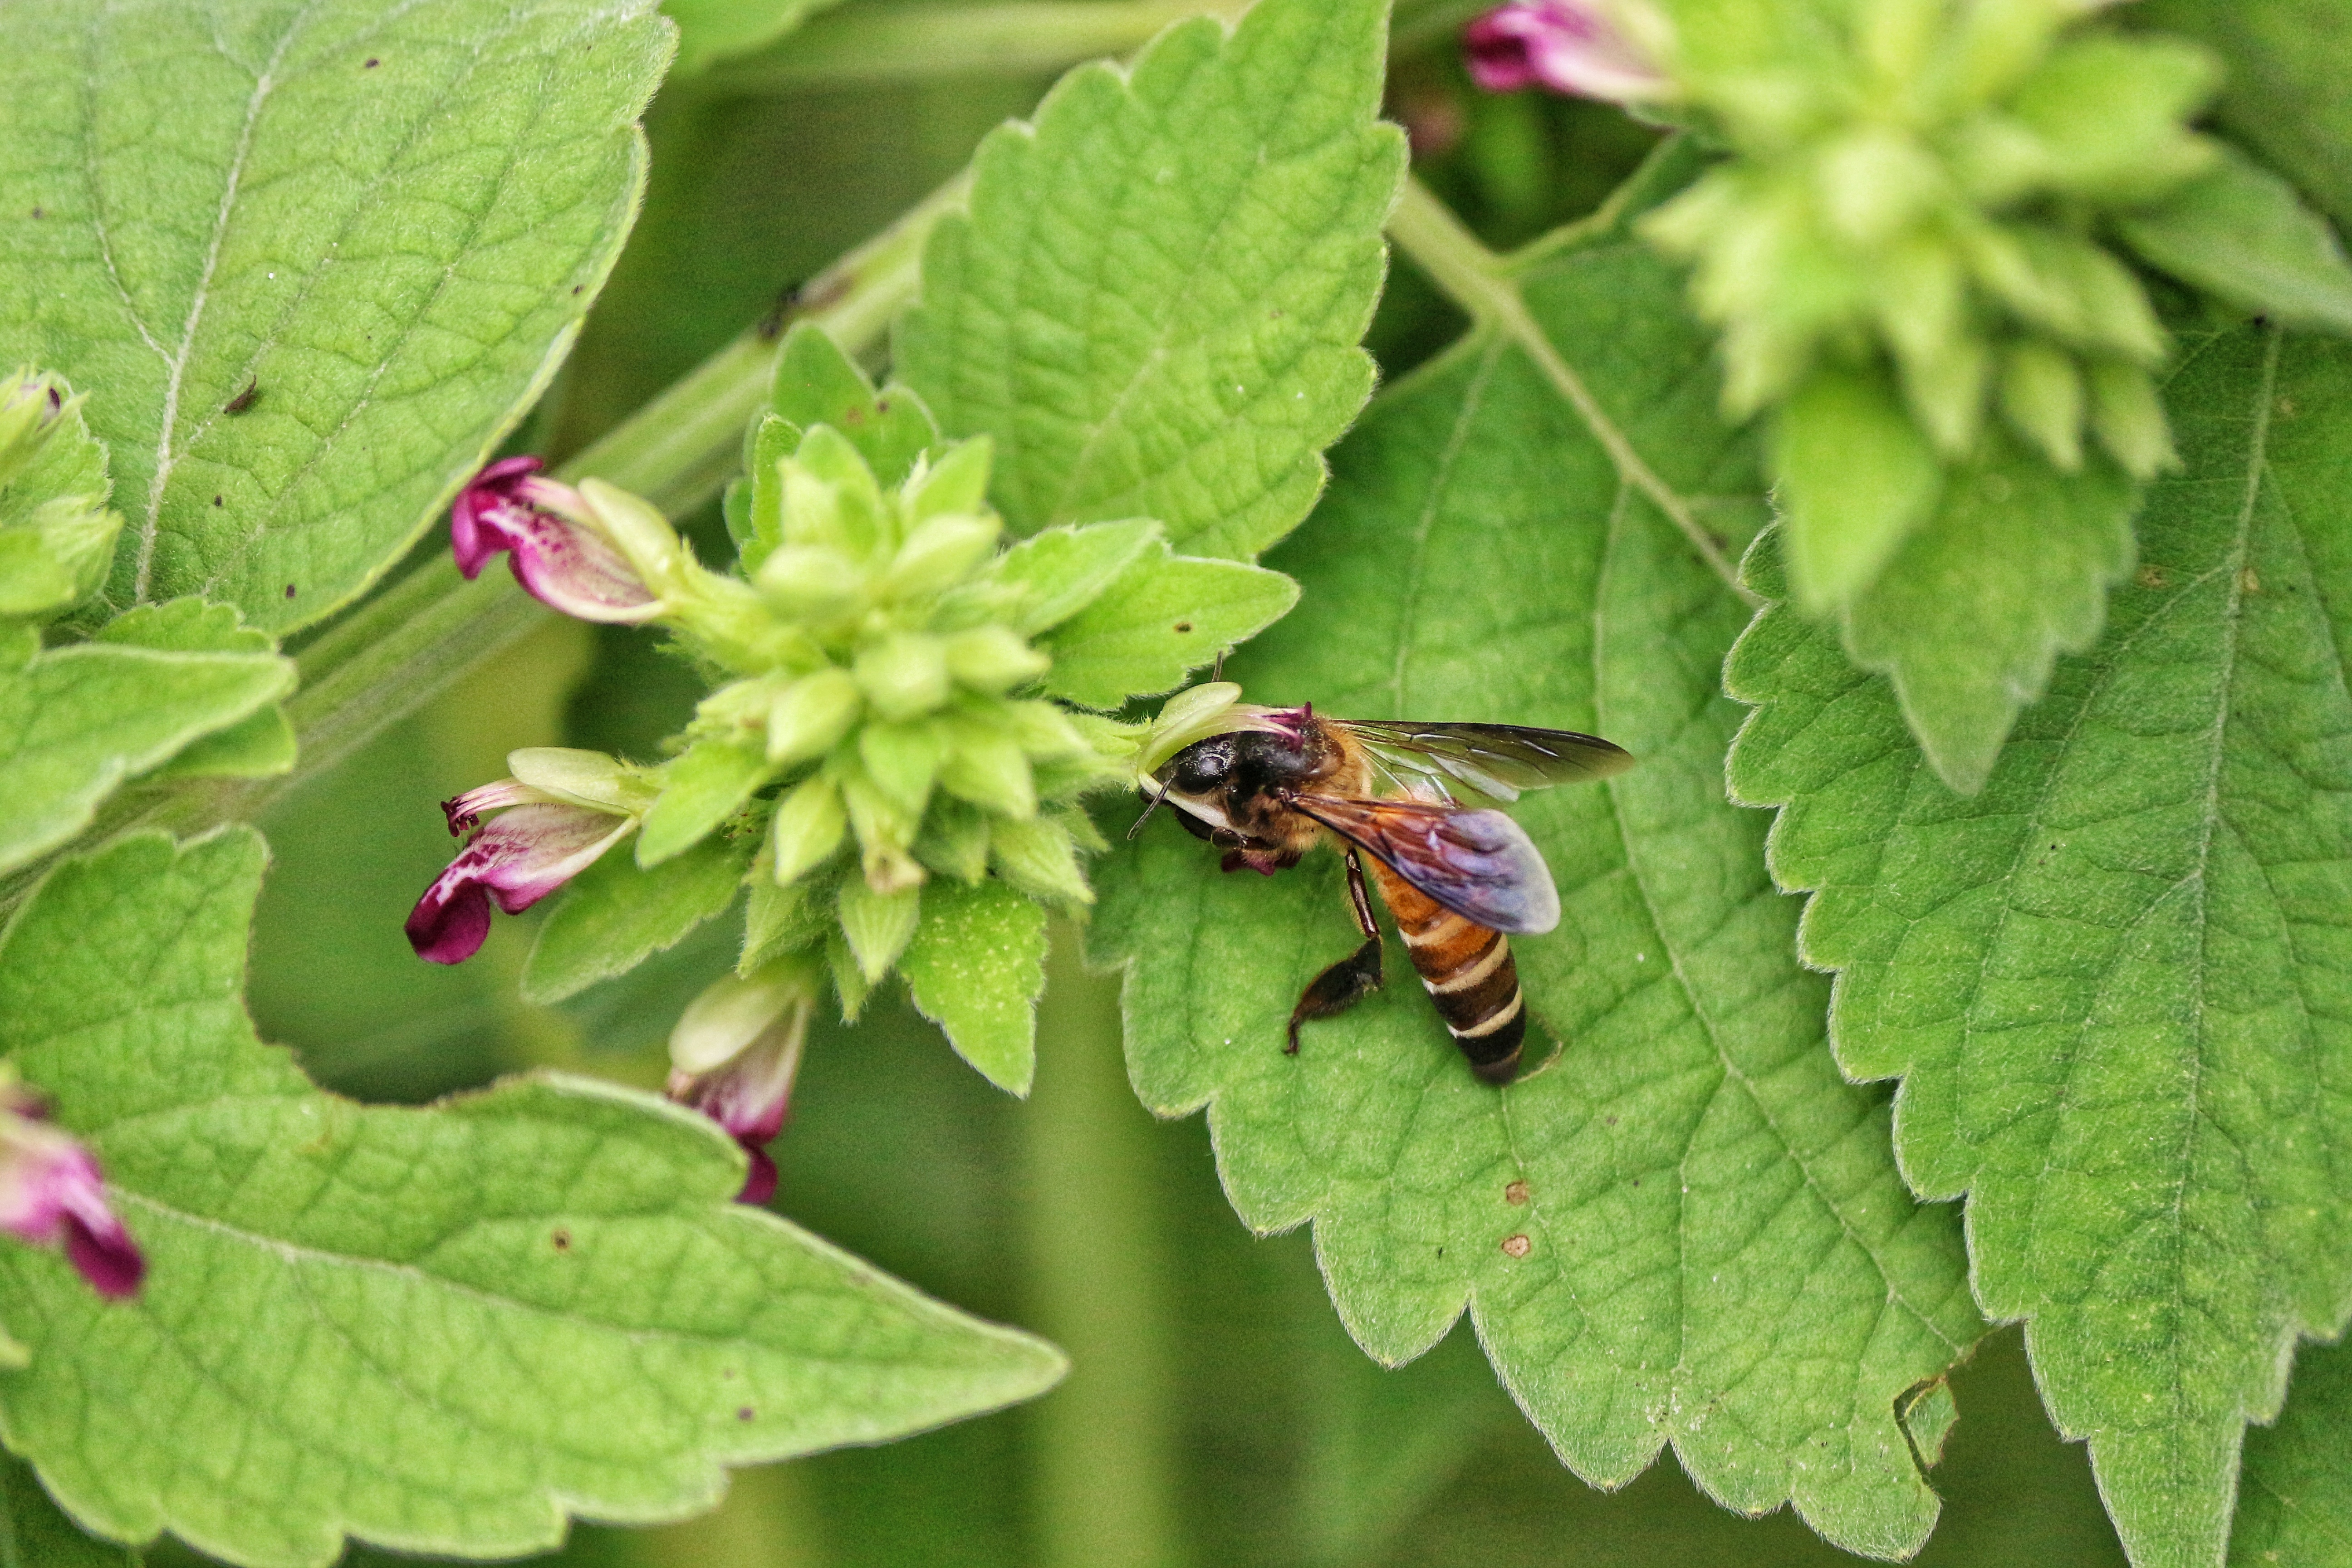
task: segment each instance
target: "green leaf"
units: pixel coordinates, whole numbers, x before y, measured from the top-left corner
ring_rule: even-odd
[[[1763,823],[1725,802],[1720,761],[1738,712],[1717,690],[1717,669],[1745,613],[1564,401],[1552,371],[1514,337],[1485,336],[1394,388],[1337,454],[1331,495],[1278,559],[1303,580],[1301,608],[1238,655],[1231,670],[1258,702],[1313,701],[1319,713],[1561,726],[1609,735],[1641,760],[1619,779],[1528,796],[1516,807],[1566,896],[1561,929],[1513,942],[1532,1016],[1528,1077],[1501,1091],[1474,1080],[1392,939],[1386,987],[1340,1019],[1308,1025],[1299,1056],[1283,1054],[1284,1026],[1304,985],[1358,942],[1336,858],[1320,853],[1282,877],[1220,876],[1215,852],[1166,820],[1098,868],[1095,954],[1124,962],[1129,1069],[1142,1100],[1163,1116],[1210,1105],[1223,1184],[1244,1221],[1265,1232],[1309,1220],[1339,1317],[1370,1354],[1391,1364],[1426,1351],[1466,1307],[1511,1394],[1579,1475],[1613,1488],[1636,1475],[1671,1441],[1697,1482],[1730,1508],[1760,1512],[1788,1500],[1838,1545],[1893,1557],[1916,1549],[1937,1510],[1896,1414],[1898,1396],[1947,1369],[1980,1331],[1969,1301],[1955,1214],[1913,1204],[1891,1158],[1885,1097],[1843,1082],[1822,1043],[1826,985],[1794,962],[1795,911],[1762,870]],[[1665,485],[1724,500],[1725,521],[1760,510],[1755,452],[1717,421],[1709,343],[1677,313],[1675,275],[1622,237],[1548,257],[1519,281],[1546,338]]]
[[[43,651],[34,631],[0,632],[0,870],[13,868],[68,840],[92,820],[97,806],[126,779],[152,769],[199,737],[229,729],[288,693],[296,679],[291,660],[265,651],[181,652],[94,641]]]
[[[1209,665],[1220,652],[1254,636],[1288,612],[1298,597],[1298,584],[1283,574],[1233,562],[1173,556],[1163,541],[1148,549],[1082,609],[1037,641],[1055,661],[1041,683],[1045,692],[1090,708],[1115,710],[1133,695],[1167,691],[1181,682],[1188,672]]]
[[[627,857],[608,854],[572,882],[540,929],[524,968],[520,987],[524,1000],[542,1005],[562,1000],[602,980],[628,972],[654,953],[668,950],[704,921],[722,912],[732,902],[757,844],[713,837],[648,871]]]
[[[1901,545],[1874,584],[1851,602],[1844,616],[1846,649],[1862,668],[1888,673],[1905,717],[1943,781],[1965,795],[1981,786],[2021,710],[2044,691],[2058,654],[2088,647],[2104,622],[2108,588],[2130,570],[2133,554],[2131,522],[2140,489],[2103,456],[2086,455],[2078,472],[2063,474],[1997,427],[1987,429],[1974,456],[1950,469],[1936,512]]]
[[[667,766],[662,793],[647,813],[636,842],[635,859],[642,868],[651,868],[680,854],[712,833],[775,773],[761,739],[728,736],[701,739]]]
[[[903,483],[918,457],[940,441],[940,429],[920,397],[896,382],[877,394],[868,378],[821,326],[803,321],[788,331],[782,344],[772,384],[771,411],[800,432],[823,423],[843,433],[866,460],[877,484],[887,490]]]
[[[711,1505],[730,1466],[884,1438],[1034,1394],[1062,1369],[1051,1346],[940,1307],[769,1214],[733,1204],[744,1161],[711,1122],[631,1089],[560,1077],[517,1080],[428,1109],[366,1108],[316,1091],[283,1052],[260,1046],[238,1000],[249,917],[265,856],[258,835],[237,829],[184,846],[145,835],[57,870],[0,939],[0,1045],[55,1101],[58,1122],[89,1142],[151,1266],[136,1302],[103,1303],[57,1257],[19,1247],[0,1251],[0,1311],[34,1350],[30,1369],[0,1376],[0,1425],[71,1513],[102,1534],[134,1542],[164,1531],[237,1563],[326,1565],[347,1534],[414,1552],[505,1556],[553,1545],[571,1510],[617,1521],[673,1518]]]
[[[1013,545],[987,567],[982,582],[1023,592],[1020,612],[1007,623],[1023,637],[1034,637],[1061,624],[1100,595],[1163,534],[1160,524],[1150,519],[1094,523],[1082,528],[1064,526],[1045,530]]]
[[[920,925],[899,962],[919,1011],[943,1028],[955,1050],[992,1083],[1016,1096],[1027,1096],[1035,1066],[1035,1005],[1045,984],[1045,919],[1041,906],[1003,883],[991,879],[970,886],[951,881],[934,882],[923,892]]]
[[[134,609],[99,629],[94,640],[173,651],[274,654],[277,642],[267,634],[245,626],[235,608],[191,598]],[[299,748],[293,726],[281,707],[273,703],[236,724],[194,742],[149,776],[156,780],[189,777],[268,777],[291,771]]]
[[[2263,314],[2280,325],[2352,333],[2352,268],[2327,222],[2305,205],[2286,181],[2226,148],[2220,164],[2157,207],[2127,215],[2117,221],[2122,236],[2146,261],[2247,310]]]
[[[1853,671],[1825,636],[1780,606],[1762,611],[1729,662],[1729,689],[1756,706],[1730,761],[1738,796],[1783,807],[1770,843],[1777,880],[1813,894],[1801,930],[1804,959],[1839,974],[1831,1029],[1841,1066],[1855,1079],[1902,1078],[1895,1134],[1906,1177],[1928,1198],[1967,1197],[1974,1291],[1989,1317],[2027,1321],[2037,1380],[2062,1434],[2087,1439],[2105,1502],[2136,1563],[2213,1563],[2221,1559],[2242,1426],[2277,1411],[2295,1336],[2340,1332],[2351,1274],[2352,994],[2340,936],[2352,899],[2352,706],[2343,656],[2352,596],[2352,349],[2243,328],[2190,342],[2166,395],[2186,471],[2154,487],[2140,525],[2142,565],[2093,651],[2064,661],[1974,799],[1954,796],[1907,739],[1885,682]],[[1758,548],[1756,585],[1776,593],[1769,546]]]
[[[896,363],[954,436],[985,432],[998,442],[994,500],[1015,532],[1063,522],[1150,516],[1190,553],[1249,559],[1288,531],[1309,509],[1325,479],[1320,452],[1354,417],[1372,386],[1373,366],[1359,347],[1384,271],[1381,232],[1405,166],[1402,133],[1377,121],[1384,71],[1386,5],[1380,0],[1261,0],[1229,36],[1217,20],[1193,17],[1165,31],[1128,70],[1096,63],[1066,76],[1028,124],[996,131],[978,153],[968,216],[950,215],[933,231],[924,258],[921,303],[900,322]]]
[[[2275,1426],[2248,1431],[2229,1560],[2233,1568],[2269,1568],[2282,1564],[2338,1564],[2352,1563],[2352,1352],[2341,1345],[2312,1346],[2301,1350],[2285,1406]]]
[[[2352,224],[2352,165],[2344,153],[2352,143],[2352,77],[2341,66],[2352,46],[2352,16],[2338,0],[2145,0],[2132,8],[2131,22],[2190,35],[2218,52],[2228,68],[2217,114],[2228,130],[2292,179],[2339,224]]]
[[[797,29],[808,17],[830,8],[840,0],[663,0],[663,9],[678,26],[677,74],[684,76],[699,72],[718,61],[762,48]]]
[[[236,605],[256,626],[280,631],[315,621],[353,598],[393,563],[547,384],[617,252],[643,184],[644,146],[633,122],[666,65],[668,27],[640,0],[559,0],[520,9],[499,0],[436,0],[392,10],[359,0],[289,8],[241,0],[215,8],[165,5],[128,12],[78,1],[0,11],[0,88],[17,130],[0,156],[0,200],[21,240],[0,249],[0,363],[30,361],[67,373],[87,395],[89,426],[108,445],[126,530],[105,596],[112,607],[198,593]]]

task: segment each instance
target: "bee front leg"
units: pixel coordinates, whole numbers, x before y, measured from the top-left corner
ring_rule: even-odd
[[[1365,940],[1353,955],[1324,970],[1304,991],[1289,1021],[1286,1054],[1296,1055],[1299,1048],[1299,1027],[1304,1022],[1335,1016],[1347,1010],[1382,984],[1383,942],[1370,903],[1358,851],[1351,846],[1346,851],[1349,892],[1352,910]]]

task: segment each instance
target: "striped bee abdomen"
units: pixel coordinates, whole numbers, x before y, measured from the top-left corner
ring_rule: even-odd
[[[1526,1028],[1524,999],[1507,936],[1447,910],[1375,858],[1370,866],[1416,969],[1441,1017],[1479,1079],[1496,1084],[1509,1082],[1517,1068]]]

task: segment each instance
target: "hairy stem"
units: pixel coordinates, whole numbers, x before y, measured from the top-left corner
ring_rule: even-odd
[[[1403,196],[1387,228],[1391,239],[1441,290],[1473,319],[1475,328],[1500,331],[1517,346],[1575,411],[1607,453],[1622,481],[1639,491],[1674,522],[1709,567],[1745,602],[1757,602],[1739,582],[1737,568],[1722,545],[1698,521],[1686,499],[1671,488],[1651,468],[1536,321],[1504,259],[1484,247],[1434,195],[1417,181],[1408,180]]]

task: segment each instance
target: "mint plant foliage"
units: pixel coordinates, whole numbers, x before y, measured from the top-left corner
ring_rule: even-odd
[[[1301,577],[1302,605],[1227,665],[1253,699],[1348,717],[1514,721],[1606,734],[1640,760],[1608,784],[1528,795],[1513,809],[1548,858],[1566,911],[1559,931],[1512,942],[1530,1009],[1529,1076],[1502,1091],[1474,1080],[1393,941],[1386,986],[1340,1019],[1307,1025],[1298,1056],[1283,1054],[1284,1026],[1303,985],[1357,943],[1336,857],[1319,855],[1276,879],[1220,875],[1215,852],[1163,819],[1105,869],[1089,954],[1122,965],[1129,1069],[1141,1098],[1162,1116],[1208,1109],[1225,1187],[1244,1221],[1265,1232],[1313,1221],[1324,1276],[1349,1331],[1383,1363],[1421,1355],[1467,1310],[1499,1376],[1571,1468],[1599,1486],[1623,1485],[1669,1444],[1708,1494],[1744,1512],[1792,1503],[1810,1525],[1846,1549],[1893,1558],[1917,1549],[1937,1512],[1897,1405],[1963,1356],[1978,1333],[1953,1208],[1916,1204],[1895,1169],[1883,1098],[1843,1082],[1822,1046],[1825,986],[1795,960],[1794,911],[1761,868],[1762,824],[1724,799],[1720,759],[1739,716],[1717,688],[1718,665],[1746,616],[1673,524],[1622,477],[1525,342],[1488,329],[1384,395],[1337,454],[1329,497],[1275,559]],[[1675,308],[1676,277],[1618,226],[1551,251],[1507,280],[1634,450],[1715,528],[1751,532],[1764,510],[1754,447],[1717,418],[1707,342]]]
[[[100,1302],[56,1258],[14,1247],[0,1258],[0,1321],[32,1352],[29,1367],[0,1376],[0,1429],[81,1524],[116,1541],[141,1542],[163,1530],[237,1563],[324,1566],[349,1535],[410,1551],[504,1556],[555,1544],[572,1510],[616,1521],[673,1519],[714,1502],[728,1466],[880,1439],[1033,1395],[1061,1375],[1052,1347],[935,1304],[774,1216],[733,1203],[742,1156],[703,1119],[626,1089],[553,1076],[518,1079],[427,1109],[364,1108],[313,1089],[287,1055],[257,1042],[239,1000],[248,921],[266,858],[257,834],[236,828],[184,845],[149,834],[62,865],[0,935],[0,1047],[54,1099],[58,1122],[97,1152],[152,1268],[136,1303]]]
[[[1250,560],[1304,517],[1323,483],[1321,452],[1351,421],[1372,387],[1372,365],[1359,345],[1382,283],[1381,229],[1405,164],[1398,129],[1378,123],[1388,8],[1377,0],[1265,0],[1232,28],[1202,16],[1170,27],[1130,67],[1085,66],[1057,84],[1032,121],[994,132],[976,155],[969,216],[942,221],[925,253],[922,300],[898,329],[898,365],[952,434],[990,433],[1001,457],[994,499],[1014,531],[1139,516],[1158,519],[1180,551]]]
[[[0,81],[16,127],[0,156],[0,208],[11,216],[0,256],[0,364],[27,360],[69,371],[87,395],[89,427],[108,445],[125,531],[102,597],[111,610],[194,594],[234,605],[266,631],[309,626],[352,599],[389,568],[547,384],[617,252],[643,184],[644,144],[634,122],[668,61],[669,28],[645,5],[572,0],[522,9],[486,0],[440,0],[396,9],[345,0],[314,6],[13,6],[0,21]]]
[[[2297,1352],[2290,1397],[2274,1426],[2248,1430],[2229,1561],[2233,1568],[2253,1568],[2271,1563],[2340,1562],[2352,1555],[2352,1479],[2342,1459],[2352,1437],[2352,1359],[2341,1345],[2307,1345]]]
[[[1839,975],[1829,1022],[1839,1065],[1857,1079],[1899,1079],[1894,1140],[1907,1181],[1927,1198],[1967,1197],[1974,1290],[1990,1318],[2024,1321],[2041,1389],[2062,1432],[2085,1437],[2108,1509],[2136,1563],[2215,1563],[2227,1539],[2244,1424],[2276,1417],[2299,1336],[2334,1337],[2345,1327],[2352,1195],[2339,1177],[2352,1133],[2341,913],[2352,897],[2352,712],[2343,660],[2352,354],[2337,343],[2244,326],[2190,336],[2164,395],[2184,468],[2153,487],[2139,521],[2141,563],[2094,649],[2062,662],[1975,798],[1955,796],[1909,742],[1891,695],[1785,605],[1765,610],[1728,661],[1727,689],[1755,707],[1730,760],[1736,795],[1780,809],[1770,863],[1782,886],[1811,892],[1800,942],[1805,961]],[[1751,554],[1752,584],[1774,599],[1784,593],[1776,539]]]

